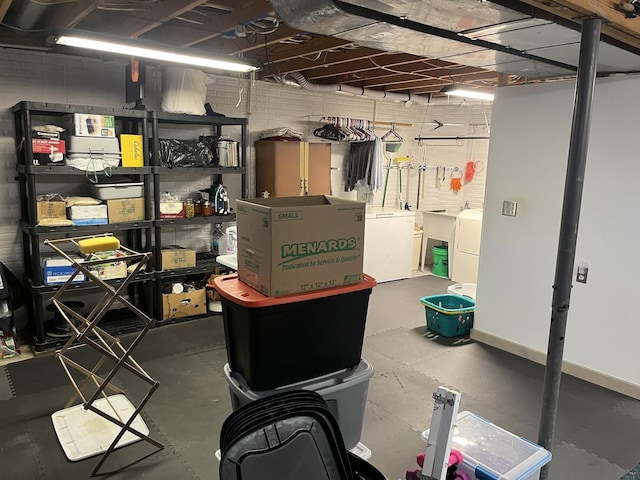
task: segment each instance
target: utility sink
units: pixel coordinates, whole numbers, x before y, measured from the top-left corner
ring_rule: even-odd
[[[442,241],[447,242],[449,246],[448,257],[449,273],[452,265],[452,257],[455,234],[456,217],[460,212],[457,210],[449,210],[444,209],[440,210],[434,211],[423,210],[423,236],[421,252],[420,265],[421,270],[424,271],[424,263],[427,246],[427,241],[429,238]]]
[[[447,210],[443,209],[441,210],[427,210],[423,211],[423,214],[432,214],[436,215],[445,216],[455,217],[461,212],[458,210]]]

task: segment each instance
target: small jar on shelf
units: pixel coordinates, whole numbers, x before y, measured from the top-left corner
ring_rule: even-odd
[[[185,217],[188,218],[193,218],[195,215],[195,205],[193,199],[189,198],[185,201]]]
[[[206,217],[211,216],[214,214],[214,210],[212,205],[211,204],[208,200],[205,200],[202,209],[202,215]]]

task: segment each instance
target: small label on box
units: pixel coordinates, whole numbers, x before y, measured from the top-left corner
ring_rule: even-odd
[[[276,215],[276,219],[277,221],[290,220],[298,220],[302,219],[302,212],[300,211],[289,211],[285,212],[278,212]]]
[[[45,219],[59,218],[66,219],[66,203],[63,201],[37,201],[37,220],[39,221]]]

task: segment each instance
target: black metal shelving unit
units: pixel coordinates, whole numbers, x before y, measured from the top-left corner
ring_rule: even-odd
[[[201,224],[222,223],[235,220],[235,215],[215,215],[207,217],[201,216],[186,218],[159,219],[154,221],[154,226],[157,228],[161,228],[164,226],[186,226],[196,224]]]
[[[154,187],[154,211],[159,212],[161,189],[160,183],[162,178],[190,175],[209,176],[212,184],[222,181],[223,175],[241,175],[241,198],[246,197],[247,191],[246,175],[247,171],[247,128],[248,122],[246,118],[240,118],[175,114],[160,112],[151,112],[151,132],[153,153],[160,152],[160,141],[163,129],[190,129],[207,129],[210,135],[219,137],[233,129],[240,129],[239,154],[238,167],[171,167],[161,166],[159,154],[152,154],[152,164]],[[162,270],[161,254],[162,246],[162,228],[180,228],[195,225],[212,225],[236,220],[234,214],[225,215],[201,216],[190,218],[167,219],[155,218],[154,223],[154,246],[156,289],[156,326],[169,325],[208,316],[211,314],[168,320],[162,320],[162,284],[170,279],[207,273],[223,267],[215,261],[213,253],[206,251],[196,253],[196,267],[168,270]],[[210,245],[206,245],[204,250],[209,250]]]
[[[219,181],[226,175],[237,175],[241,177],[241,197],[247,197],[247,118],[197,116],[109,107],[102,107],[23,101],[13,106],[18,162],[16,168],[21,204],[21,230],[26,283],[29,296],[28,309],[36,351],[44,351],[61,347],[67,339],[47,336],[45,329],[45,303],[59,288],[54,285],[45,285],[41,262],[43,241],[47,238],[55,238],[116,232],[126,237],[127,245],[141,251],[154,251],[154,264],[149,266],[147,272],[138,275],[129,287],[129,295],[145,310],[154,314],[157,326],[174,324],[208,316],[210,314],[162,321],[162,281],[191,275],[202,274],[226,268],[216,263],[212,253],[207,251],[196,253],[196,267],[172,270],[161,270],[162,229],[204,225],[234,221],[235,214],[176,219],[157,219],[161,191],[160,182],[163,177],[193,175],[210,177],[212,184]],[[143,167],[115,167],[110,169],[108,176],[101,172],[97,172],[99,182],[112,182],[111,177],[126,176],[143,183],[145,220],[134,222],[80,226],[38,226],[36,198],[38,184],[49,181],[81,184],[87,172],[63,165],[33,165],[31,134],[34,122],[59,123],[62,116],[75,113],[111,115],[116,118],[118,133],[142,134],[145,146]],[[239,167],[208,167],[170,168],[161,165],[159,159],[159,140],[163,128],[205,128],[214,136],[219,137],[229,129],[240,129]],[[115,335],[140,330],[144,325],[141,321],[110,312],[101,323],[102,328]],[[68,290],[80,296],[92,290],[89,284],[77,283]],[[109,280],[116,287],[120,280]]]
[[[77,113],[115,116],[118,133],[142,134],[146,142],[148,134],[148,112],[121,108],[101,107],[22,101],[12,107],[15,125],[15,138],[18,162],[16,167],[21,206],[21,226],[23,250],[23,259],[29,294],[28,309],[36,352],[57,348],[65,342],[64,338],[46,336],[44,306],[46,299],[54,294],[58,287],[44,284],[43,272],[41,262],[43,241],[48,238],[57,238],[81,235],[89,235],[115,231],[125,236],[128,245],[137,249],[152,249],[152,170],[150,166],[148,148],[144,152],[144,166],[136,168],[117,167],[110,169],[108,176],[101,172],[96,172],[98,182],[113,182],[112,177],[126,176],[137,182],[142,182],[145,208],[145,221],[100,225],[74,226],[37,226],[37,202],[38,184],[45,182],[74,183],[81,184],[87,172],[63,165],[33,165],[32,134],[33,126],[42,123],[55,123],[62,125],[62,116]],[[128,294],[144,309],[150,312],[153,306],[152,297],[153,272],[138,275]],[[120,315],[110,315],[114,320],[105,319],[104,329],[116,334],[131,332],[143,327],[142,322],[124,318]],[[78,282],[71,290],[78,295],[83,295],[90,290]],[[118,280],[110,281],[117,286]]]

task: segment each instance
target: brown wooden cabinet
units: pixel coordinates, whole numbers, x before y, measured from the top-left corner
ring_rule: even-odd
[[[266,190],[270,196],[275,197],[309,195],[329,195],[331,191],[331,144],[324,143],[289,142],[264,140],[256,142],[256,193],[259,197]]]

